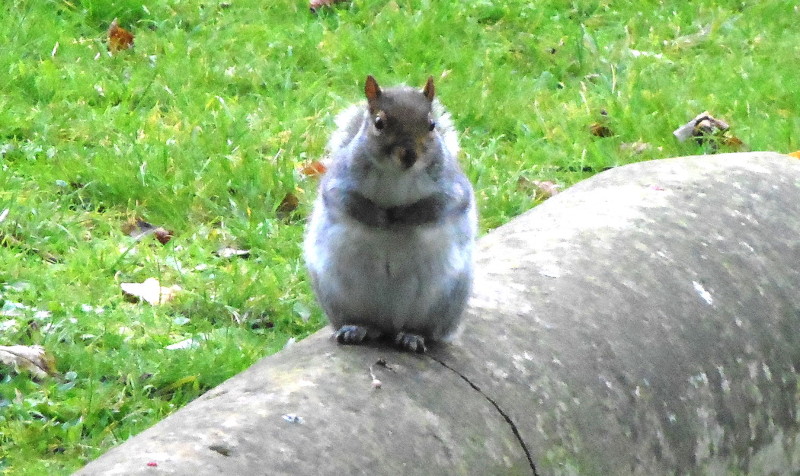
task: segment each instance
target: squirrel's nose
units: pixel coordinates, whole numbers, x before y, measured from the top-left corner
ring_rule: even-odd
[[[400,155],[400,159],[403,165],[407,168],[409,168],[413,166],[417,159],[417,153],[413,148],[405,147]]]

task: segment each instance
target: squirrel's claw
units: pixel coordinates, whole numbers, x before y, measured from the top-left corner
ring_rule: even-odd
[[[367,338],[368,330],[364,327],[353,325],[343,325],[333,334],[338,343],[348,345],[356,345],[362,343]]]
[[[422,354],[426,352],[424,337],[415,334],[400,332],[395,336],[395,344],[402,349],[408,351]]]

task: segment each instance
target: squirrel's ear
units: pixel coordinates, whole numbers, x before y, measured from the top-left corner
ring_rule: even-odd
[[[373,102],[379,98],[381,94],[381,90],[376,80],[372,75],[368,75],[366,79],[365,86],[365,95],[369,102]]]
[[[427,81],[422,92],[429,101],[433,101],[435,93],[435,89],[433,80],[433,76],[429,76]]]

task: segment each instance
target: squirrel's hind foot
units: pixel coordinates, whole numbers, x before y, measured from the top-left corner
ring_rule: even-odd
[[[333,334],[338,343],[346,345],[356,345],[360,344],[366,340],[369,333],[367,328],[365,327],[354,325],[343,325]]]
[[[421,354],[426,352],[426,349],[424,337],[411,333],[399,332],[395,338],[395,345],[404,350]]]
[[[368,340],[380,337],[382,333],[374,329],[367,327],[355,325],[343,325],[334,332],[333,336],[339,344],[348,345],[358,345]],[[394,342],[396,346],[403,350],[415,353],[425,353],[427,349],[425,343],[424,337],[416,334],[404,332],[400,332],[395,335]]]

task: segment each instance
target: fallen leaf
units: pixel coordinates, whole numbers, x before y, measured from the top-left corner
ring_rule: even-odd
[[[693,129],[693,137],[703,137],[712,135],[718,132],[727,130],[729,127],[727,123],[716,119],[710,116],[706,116],[696,123]]]
[[[317,177],[322,175],[326,172],[327,168],[323,162],[319,161],[310,161],[303,165],[300,171],[301,174],[308,177]]]
[[[731,149],[735,151],[740,151],[746,149],[747,147],[742,140],[735,136],[731,136],[725,135],[722,139],[722,144]]]
[[[800,150],[798,151],[792,152],[785,155],[793,156],[792,157],[800,159]]]
[[[589,130],[592,135],[603,138],[608,137],[615,135],[611,129],[605,125],[597,122],[589,125]]]
[[[551,197],[559,193],[561,186],[551,181],[539,181],[537,180],[532,182],[536,188],[537,194],[537,198],[546,199]]]
[[[152,228],[152,225],[143,220],[137,218],[128,219],[123,225],[122,223],[121,229],[125,234],[138,239],[144,235],[148,231]]]
[[[535,199],[540,200],[545,200],[560,192],[561,186],[551,181],[531,180],[525,177],[520,177],[517,182],[518,189],[533,194]]]
[[[248,258],[250,255],[250,250],[243,250],[229,247],[225,247],[217,251],[215,254],[221,258],[228,258],[237,257]]]
[[[118,25],[118,20],[116,17],[111,23],[107,31],[108,41],[108,48],[111,53],[116,53],[119,51],[128,49],[134,46],[134,35]]]
[[[162,227],[157,227],[144,220],[138,218],[134,218],[125,222],[122,226],[122,231],[133,238],[138,241],[149,235],[153,235],[160,243],[165,244],[171,240],[174,234],[173,232]]]
[[[636,155],[640,154],[648,150],[652,147],[649,143],[638,141],[636,142],[628,143],[624,143],[620,144],[620,149],[621,151]]]
[[[22,370],[30,372],[36,378],[44,378],[55,373],[55,366],[53,357],[46,352],[43,346],[35,345],[29,346],[19,345],[12,346],[0,346],[0,362],[11,367],[18,373]]]
[[[157,227],[153,232],[154,235],[158,241],[162,244],[167,244],[171,240],[173,236],[173,232],[172,232],[161,227]]]
[[[341,3],[347,0],[310,0],[309,4],[309,8],[312,13],[316,13],[319,8],[327,6],[332,6],[336,3]]]
[[[182,289],[179,285],[175,285],[168,287],[161,286],[160,282],[155,278],[149,278],[141,283],[120,283],[123,294],[136,300],[143,300],[152,305],[160,305],[172,301]]]
[[[191,349],[199,347],[200,343],[205,340],[205,336],[201,335],[196,337],[189,338],[176,342],[165,347],[166,350],[174,350]]]
[[[703,138],[728,130],[731,127],[724,121],[717,119],[710,115],[708,111],[704,111],[696,116],[691,120],[674,131],[673,134],[680,142],[684,142],[690,138],[695,137],[700,143]]]
[[[299,204],[299,200],[297,196],[291,192],[286,195],[278,206],[276,210],[277,215],[282,218],[285,218],[298,208]]]

